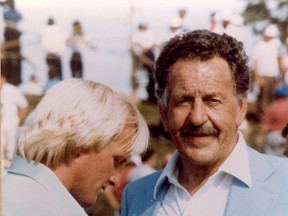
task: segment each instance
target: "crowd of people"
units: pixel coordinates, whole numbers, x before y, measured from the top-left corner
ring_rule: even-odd
[[[73,32],[71,36],[68,36],[67,32],[63,28],[56,24],[55,18],[49,18],[46,26],[42,29],[41,34],[41,43],[43,48],[46,53],[46,60],[48,71],[48,82],[45,88],[47,90],[59,81],[63,80],[62,61],[62,56],[67,45],[72,49],[72,54],[70,59],[71,78],[83,78],[83,62],[81,53],[84,47],[87,46],[91,48],[96,48],[92,41],[84,32],[82,25],[78,20],[73,22],[72,26]]]
[[[156,165],[159,159],[155,149],[149,148],[149,127],[133,100],[100,83],[83,79],[82,46],[96,47],[90,38],[84,34],[79,20],[72,23],[73,35],[69,37],[50,17],[42,33],[42,44],[46,52],[48,83],[43,89],[33,73],[28,83],[21,83],[18,72],[14,73],[14,66],[20,62],[10,62],[12,54],[6,50],[0,64],[3,65],[1,73],[1,146],[2,170],[3,170],[3,215],[88,215],[100,192],[103,192],[116,215],[286,215],[288,211],[288,37],[285,44],[278,39],[281,33],[275,24],[265,26],[260,40],[255,44],[250,55],[246,51],[248,37],[243,18],[229,10],[211,14],[211,25],[200,30],[191,29],[191,25],[187,19],[188,10],[181,8],[169,24],[169,34],[156,37],[149,28],[149,23],[139,23],[137,31],[131,36],[132,59],[132,77],[140,70],[147,71],[147,101],[158,106],[162,126],[177,150],[163,158],[163,169],[157,170]],[[248,105],[255,104],[255,112],[259,119],[259,131],[256,133],[255,144],[248,143],[249,135],[244,132],[250,126],[247,117]],[[69,45],[73,51],[70,59],[71,79],[63,79],[61,56],[64,48]],[[6,31],[16,31],[17,22],[22,18],[19,14],[17,16],[6,16]],[[29,104],[26,95],[41,96],[40,104],[26,117]],[[255,94],[255,101],[251,101],[249,94]],[[8,12],[16,11],[12,3]],[[18,79],[11,78],[11,74],[18,74]],[[20,55],[19,42],[16,51]],[[213,203],[213,208],[206,208]]]

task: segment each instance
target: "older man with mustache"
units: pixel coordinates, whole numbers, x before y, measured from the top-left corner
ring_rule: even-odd
[[[288,160],[260,154],[248,147],[240,131],[239,127],[245,118],[247,106],[247,93],[250,81],[250,71],[247,63],[248,59],[242,44],[232,37],[225,34],[221,35],[205,30],[198,30],[178,35],[169,41],[162,51],[156,63],[155,71],[156,83],[156,90],[162,122],[166,131],[170,133],[171,138],[177,149],[168,163],[164,170],[143,178],[126,186],[123,195],[122,215],[153,215],[162,216],[194,215],[199,216],[246,215],[285,215],[288,211]]]

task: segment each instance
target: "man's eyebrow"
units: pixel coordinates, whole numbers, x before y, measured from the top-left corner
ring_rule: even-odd
[[[129,160],[130,159],[122,156],[116,156],[115,158],[118,162],[120,165],[127,163]]]

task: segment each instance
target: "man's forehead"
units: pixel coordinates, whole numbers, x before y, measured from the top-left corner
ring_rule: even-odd
[[[203,77],[193,76],[175,76],[171,77],[168,87],[170,86],[173,88],[174,86],[177,87],[177,90],[188,91],[195,90],[195,91],[199,90],[200,91],[211,92],[211,93],[223,90],[223,88],[233,87],[234,85],[231,79],[227,78],[223,78],[222,76],[212,76],[208,74],[206,75],[201,76]]]

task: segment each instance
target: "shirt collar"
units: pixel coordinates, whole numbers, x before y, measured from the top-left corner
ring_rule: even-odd
[[[251,187],[252,183],[250,169],[249,164],[249,160],[248,155],[247,146],[242,134],[240,132],[239,135],[238,142],[229,156],[220,167],[219,170],[229,174],[233,176],[238,179],[244,183],[249,187]]]
[[[219,168],[219,170],[231,175],[244,183],[249,187],[251,187],[252,183],[250,169],[249,165],[249,161],[246,143],[241,133],[239,131],[239,136],[238,141],[232,152],[224,162]],[[176,183],[175,181],[178,174],[177,164],[179,157],[179,152],[176,150],[169,161],[156,183],[153,194],[153,195],[156,200],[156,195],[159,190],[166,179],[170,182],[177,185],[179,184],[178,179]]]
[[[51,196],[51,201],[52,199],[57,206],[60,202],[64,207],[65,211],[62,215],[67,215],[73,213],[73,215],[87,215],[84,210],[74,198],[68,191],[56,176],[53,171],[46,166],[40,163],[36,164],[34,161],[28,162],[23,158],[17,155],[14,158],[10,168],[9,167],[8,172],[27,176],[33,179],[39,183],[48,192],[47,195]],[[64,206],[68,206],[70,208],[67,208]]]

